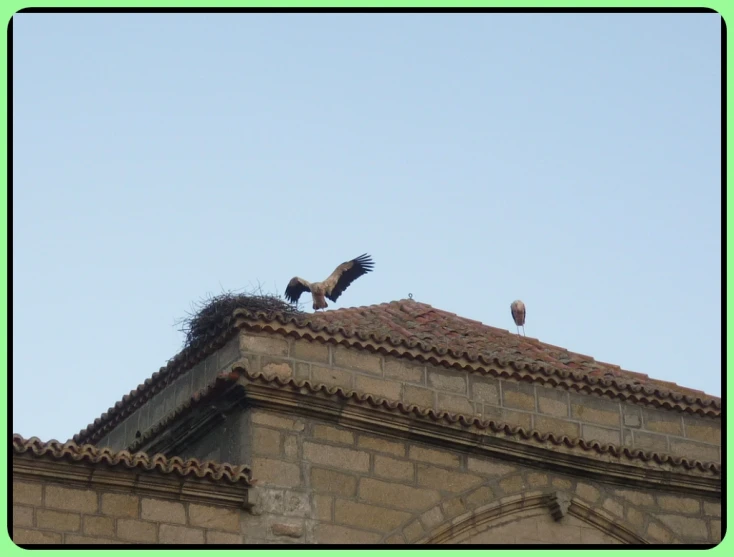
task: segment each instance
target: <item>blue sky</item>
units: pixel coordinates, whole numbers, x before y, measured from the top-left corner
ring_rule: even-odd
[[[367,251],[375,258],[376,271],[357,281],[332,308],[375,304],[408,297],[498,327],[514,330],[508,305],[518,297],[527,303],[527,335],[657,378],[720,395],[721,335],[720,17],[713,14],[223,14],[178,15],[20,14],[13,18],[13,379],[13,431],[66,441],[180,351],[184,337],[173,324],[207,293],[262,286],[282,293],[292,275],[319,281],[338,264]]]

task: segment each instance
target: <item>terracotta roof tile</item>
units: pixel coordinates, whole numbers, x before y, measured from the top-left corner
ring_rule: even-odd
[[[657,452],[618,446],[613,444],[602,444],[597,441],[588,441],[582,438],[571,438],[565,435],[543,432],[534,429],[530,430],[495,420],[484,420],[477,417],[443,411],[438,412],[431,408],[425,408],[354,391],[347,391],[339,387],[330,387],[323,384],[314,384],[307,380],[284,379],[276,375],[267,376],[259,372],[250,372],[246,368],[235,365],[232,371],[237,371],[251,381],[304,394],[304,390],[313,393],[319,393],[328,397],[351,401],[357,404],[369,406],[437,422],[443,422],[505,434],[506,436],[544,444],[548,442],[558,446],[562,445],[571,448],[633,460],[650,461],[688,469],[695,469],[720,475],[721,464],[713,462],[705,462],[684,457],[677,457]]]
[[[700,404],[714,414],[722,408],[720,399],[670,382],[651,379],[644,374],[623,370],[618,366],[596,361],[591,357],[491,326],[412,300],[401,300],[395,302],[307,314],[294,318],[253,313],[246,310],[236,310],[235,315],[253,321],[288,323],[311,333],[339,334],[371,343],[374,347],[388,345],[419,349],[424,352],[450,356],[456,359],[466,358],[481,365],[497,364],[523,369],[596,383],[610,381],[618,388],[636,393],[643,393],[674,401],[671,407],[680,407],[680,403]]]
[[[12,436],[12,447],[15,454],[20,455],[26,454],[36,458],[44,458],[74,462],[85,462],[96,465],[105,465],[115,468],[139,469],[144,472],[167,474],[175,474],[182,477],[206,478],[210,480],[228,482],[232,484],[240,483],[248,486],[252,485],[251,469],[244,465],[237,466],[226,463],[219,463],[212,461],[201,462],[196,459],[183,460],[179,457],[168,458],[160,454],[150,456],[145,453],[131,453],[127,451],[113,451],[107,448],[98,448],[92,445],[78,445],[72,442],[63,444],[55,440],[44,442],[35,437],[24,439],[19,433]]]
[[[302,331],[302,336],[313,338],[340,333],[363,346],[395,353],[398,348],[417,349],[425,353],[424,359],[433,363],[443,363],[447,355],[454,358],[466,358],[478,367],[489,368],[496,363],[533,374],[534,378],[544,378],[552,385],[583,384],[582,390],[615,396],[609,388],[614,388],[627,394],[619,397],[632,401],[713,416],[720,416],[721,400],[694,389],[682,387],[669,382],[650,379],[647,375],[623,370],[617,366],[596,361],[591,357],[525,337],[411,300],[400,300],[388,303],[292,316],[239,309],[233,313],[251,324],[259,322],[271,324],[270,330],[279,330],[277,324],[289,324]],[[96,433],[119,422],[188,369],[223,345],[243,325],[227,319],[213,328],[209,336],[180,354],[73,437],[78,444],[99,437]],[[691,405],[699,405],[694,411]]]

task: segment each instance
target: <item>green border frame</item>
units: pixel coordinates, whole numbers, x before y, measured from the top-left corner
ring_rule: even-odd
[[[460,8],[480,9],[485,8],[526,9],[538,8],[595,9],[637,9],[648,8],[661,9],[708,8],[716,11],[727,21],[731,21],[734,10],[734,2],[730,0],[691,1],[637,0],[600,1],[558,0],[554,2],[538,0],[506,0],[502,1],[480,0],[406,0],[398,1],[376,0],[371,1],[335,0],[308,1],[302,0],[239,1],[165,0],[149,1],[101,0],[53,1],[23,2],[19,0],[0,0],[0,19],[5,22],[6,33],[0,49],[0,87],[2,102],[0,116],[3,132],[0,137],[2,156],[0,160],[0,181],[2,188],[0,195],[0,255],[0,286],[9,296],[0,298],[0,356],[2,375],[0,389],[8,410],[10,393],[7,388],[9,324],[8,303],[10,297],[8,278],[8,229],[9,220],[7,167],[9,162],[6,142],[8,121],[7,100],[7,49],[8,25],[14,13],[24,8],[75,8],[80,9],[107,8],[138,9],[142,11],[153,8],[204,8],[331,8],[335,9],[356,8],[410,8],[418,10],[422,8],[444,8],[448,10]],[[5,504],[0,505],[0,523],[8,525],[8,490],[7,477],[4,472],[0,481],[0,493]],[[14,544],[8,535],[8,528],[3,527],[1,546],[4,555],[19,555],[23,550]],[[248,546],[247,552],[271,556],[289,554],[299,549],[255,549]],[[725,206],[723,216],[724,250],[728,256],[728,234],[725,215],[729,205],[727,172],[724,195]],[[727,75],[727,102],[731,94],[730,84],[732,49],[730,39],[726,44]],[[364,550],[356,548],[337,551],[393,553],[422,550],[392,548]],[[533,554],[533,549],[469,550],[462,552],[476,555],[491,551]],[[676,549],[671,545],[669,549],[610,549],[611,552],[658,553]],[[7,410],[0,413],[0,422],[3,431],[9,432],[10,415]],[[727,552],[725,548],[732,545],[725,536],[721,543],[710,551],[715,555]],[[9,463],[9,442],[2,444],[2,463]],[[156,550],[117,549],[114,554],[151,552]],[[726,336],[726,317],[729,305],[724,295],[725,312],[724,319],[724,333]],[[703,551],[696,549],[680,549],[677,554]],[[730,116],[726,110],[727,132],[732,128]],[[224,551],[231,555],[243,549],[212,550],[219,552]],[[567,549],[543,549],[539,551],[559,553]],[[53,549],[37,549],[38,554],[57,551]],[[95,553],[107,553],[113,549],[93,549]],[[726,162],[731,148],[727,140]],[[729,391],[722,393],[722,399],[728,397]],[[441,552],[445,555],[454,550],[448,549]],[[727,520],[721,525],[725,533]],[[594,552],[582,547],[578,551]],[[723,288],[728,291],[728,280]],[[728,269],[726,264],[724,271],[726,277]]]

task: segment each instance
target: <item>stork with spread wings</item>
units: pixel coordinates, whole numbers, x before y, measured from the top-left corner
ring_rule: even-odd
[[[311,292],[314,310],[328,308],[325,298],[335,302],[348,286],[359,277],[373,270],[374,265],[369,255],[364,254],[356,258],[339,265],[325,281],[311,283],[297,276],[291,279],[285,291],[285,298],[292,303],[296,303],[303,292]]]

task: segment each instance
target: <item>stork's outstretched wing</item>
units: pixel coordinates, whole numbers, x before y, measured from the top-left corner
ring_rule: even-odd
[[[335,270],[323,283],[326,297],[331,301],[336,302],[338,298],[349,285],[355,280],[361,276],[373,270],[374,264],[369,255],[364,254],[352,260],[339,265]]]
[[[289,282],[285,291],[285,296],[288,301],[292,303],[296,303],[303,292],[311,292],[310,283],[307,281],[298,277],[294,277]]]

